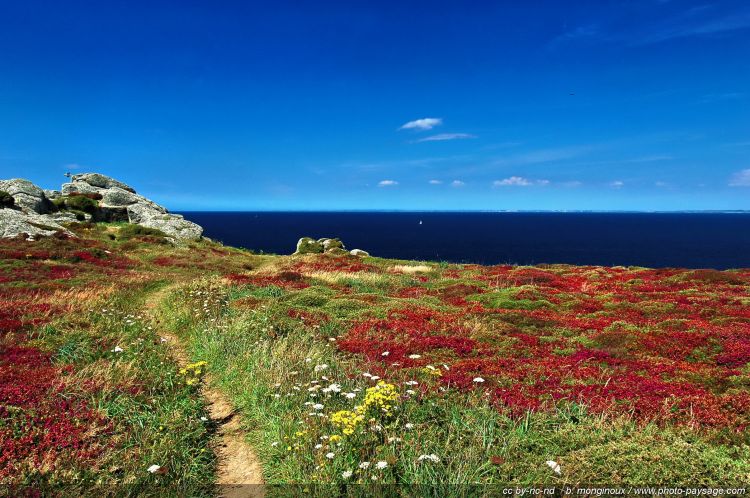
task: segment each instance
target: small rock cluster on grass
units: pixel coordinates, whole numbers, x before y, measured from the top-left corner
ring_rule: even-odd
[[[86,221],[127,222],[158,230],[175,240],[200,240],[203,231],[202,227],[184,219],[181,215],[169,213],[167,209],[136,193],[133,188],[115,179],[96,173],[72,175],[71,182],[62,185],[61,191],[44,190],[25,179],[0,180],[0,238],[11,238],[23,233],[30,237],[49,236],[59,232],[73,236],[62,224],[67,222]]]
[[[298,242],[294,255],[309,254],[328,254],[336,256],[338,255],[369,256],[369,253],[360,249],[355,249],[347,251],[342,241],[338,238],[326,238],[314,239],[310,237],[301,237]]]

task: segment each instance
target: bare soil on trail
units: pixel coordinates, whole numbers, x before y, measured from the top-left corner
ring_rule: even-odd
[[[261,464],[254,450],[246,441],[241,419],[225,395],[216,388],[211,387],[212,381],[209,373],[200,391],[207,403],[210,418],[217,426],[214,451],[218,459],[216,481],[218,495],[227,498],[261,498],[265,496],[265,490]],[[166,340],[172,354],[180,366],[184,366],[190,363],[187,353],[176,336],[165,330],[156,314],[159,304],[173,288],[165,287],[149,296],[145,304],[145,309],[156,325],[155,330]]]

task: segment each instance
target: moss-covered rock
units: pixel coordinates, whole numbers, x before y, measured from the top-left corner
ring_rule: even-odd
[[[297,248],[294,254],[319,254],[324,252],[323,244],[315,239],[308,237],[303,237],[299,239],[297,244]]]
[[[334,249],[345,249],[343,242],[338,238],[322,238],[317,241],[321,243],[325,252],[328,252]]]

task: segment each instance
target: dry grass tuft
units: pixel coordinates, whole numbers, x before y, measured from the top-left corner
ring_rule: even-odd
[[[393,271],[400,273],[409,274],[424,273],[428,273],[434,270],[432,267],[425,265],[396,265],[392,267]]]

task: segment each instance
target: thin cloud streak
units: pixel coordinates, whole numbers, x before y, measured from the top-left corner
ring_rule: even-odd
[[[473,135],[466,133],[444,133],[430,136],[416,140],[417,143],[422,142],[445,141],[465,139],[472,139],[477,137]]]
[[[378,183],[378,187],[384,187],[397,186],[399,183],[397,181],[391,180],[383,180]]]
[[[744,169],[734,174],[731,178],[729,184],[730,187],[750,187],[750,169]]]
[[[547,47],[553,49],[563,45],[580,41],[601,41],[613,43],[620,43],[632,46],[644,46],[681,38],[708,36],[729,33],[740,30],[750,28],[750,9],[711,19],[706,19],[711,8],[710,4],[691,8],[682,13],[656,25],[646,30],[637,31],[615,32],[614,23],[604,26],[597,24],[590,24],[578,26],[555,37],[547,43]]]

